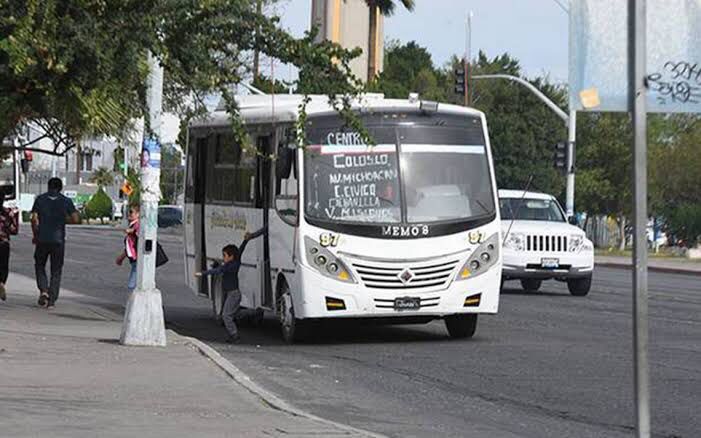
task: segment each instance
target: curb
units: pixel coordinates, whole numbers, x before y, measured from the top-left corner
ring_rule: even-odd
[[[291,405],[272,393],[264,389],[253,381],[244,373],[226,359],[212,347],[197,339],[181,335],[171,329],[175,333],[180,337],[184,339],[204,356],[210,359],[230,377],[239,384],[261,399],[272,408],[286,413],[296,417],[302,417],[352,433],[374,438],[388,438],[384,435],[378,434],[322,418],[301,410]]]
[[[680,268],[663,267],[653,266],[648,266],[648,271],[655,272],[666,273],[679,274],[693,276],[701,276],[701,271],[697,271]],[[612,268],[619,269],[632,270],[632,266],[631,264],[612,262],[595,262],[595,266]]]

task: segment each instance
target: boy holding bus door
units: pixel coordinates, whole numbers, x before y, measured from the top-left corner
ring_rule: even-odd
[[[233,244],[226,245],[222,248],[223,264],[215,268],[201,272],[194,273],[197,276],[222,275],[222,290],[226,295],[226,299],[222,313],[222,317],[229,336],[226,341],[228,343],[238,343],[240,339],[235,321],[237,319],[242,319],[246,317],[254,317],[256,322],[259,323],[263,320],[263,310],[259,308],[257,309],[241,309],[241,293],[239,289],[239,283],[238,276],[241,265],[241,258],[249,240],[259,237],[264,233],[265,228],[263,228],[253,233],[246,233],[243,241],[239,248]]]

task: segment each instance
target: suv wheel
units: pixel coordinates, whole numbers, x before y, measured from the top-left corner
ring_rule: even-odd
[[[592,277],[579,278],[567,280],[568,288],[572,296],[585,296],[589,293],[591,286]]]
[[[521,282],[522,288],[527,291],[534,291],[532,292],[538,291],[541,286],[542,282],[542,280],[536,279],[522,279]]]

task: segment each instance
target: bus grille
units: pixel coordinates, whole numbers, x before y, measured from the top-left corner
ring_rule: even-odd
[[[455,270],[459,260],[454,259],[439,261],[431,261],[408,263],[386,262],[352,262],[353,267],[366,287],[381,290],[397,290],[411,292],[420,292],[441,290],[448,286],[455,274]]]
[[[526,235],[526,251],[551,252],[567,252],[567,236],[561,235],[560,236],[554,235]]]

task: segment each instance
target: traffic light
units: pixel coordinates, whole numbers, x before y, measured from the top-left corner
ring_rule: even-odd
[[[465,95],[466,80],[465,82],[466,77],[464,68],[457,68],[454,70],[455,80],[455,93],[459,95]]]
[[[569,171],[568,165],[569,159],[569,151],[570,149],[567,142],[558,142],[555,147],[553,158],[554,162],[554,167],[563,174],[567,174]]]

